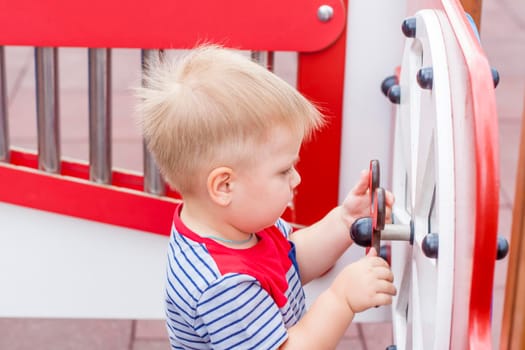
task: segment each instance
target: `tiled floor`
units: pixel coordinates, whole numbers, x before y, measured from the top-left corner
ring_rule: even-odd
[[[512,212],[525,83],[525,66],[522,62],[525,58],[525,2],[508,0],[484,0],[481,30],[482,43],[492,66],[499,70],[501,81],[496,91],[497,96],[499,119],[501,181],[499,234],[509,237],[511,228]],[[168,349],[168,345],[162,321],[102,320],[4,319],[0,319],[0,349],[23,350],[37,348],[55,350],[69,349],[80,350],[86,349],[115,350],[123,349],[144,350]],[[77,126],[76,120],[87,120],[87,105],[79,105],[85,101],[86,70],[67,67],[86,67],[87,56],[84,50],[74,49],[63,49],[60,56],[61,66],[60,77],[68,77],[60,82],[61,96],[61,128],[68,131],[62,134],[63,155],[75,158],[88,159],[87,126]],[[139,56],[134,52],[126,50],[115,50],[113,59],[128,63],[113,67],[114,86],[118,88],[114,93],[114,166],[140,171],[142,164],[138,130],[129,126],[133,103],[129,87],[137,84],[140,78],[135,68],[139,63]],[[8,94],[10,114],[17,117],[10,120],[12,141],[13,145],[35,148],[36,131],[33,125],[35,106],[34,96],[32,51],[25,48],[8,48]],[[353,324],[338,349],[375,350],[384,349],[391,341],[391,324]],[[494,290],[493,321],[494,344],[498,343],[506,275],[506,261],[497,262]]]

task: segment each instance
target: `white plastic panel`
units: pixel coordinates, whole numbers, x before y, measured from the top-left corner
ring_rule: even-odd
[[[0,317],[87,318],[164,319],[163,297],[164,293],[165,266],[168,237],[161,236],[17,206],[0,203]]]

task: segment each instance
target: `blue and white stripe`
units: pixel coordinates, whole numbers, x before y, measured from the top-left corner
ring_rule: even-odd
[[[293,268],[288,271],[287,276],[289,287],[287,292],[288,302],[280,309],[268,293],[254,277],[239,273],[229,273],[222,275],[204,244],[193,241],[173,230],[168,253],[166,296],[167,325],[172,349],[276,349],[284,342],[287,336],[286,329],[294,325],[305,312],[305,297],[297,271]],[[287,237],[291,228],[283,221],[276,224]]]

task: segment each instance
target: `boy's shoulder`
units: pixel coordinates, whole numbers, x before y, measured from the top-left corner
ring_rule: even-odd
[[[214,284],[226,282],[222,281],[225,275],[239,274],[245,276],[245,280],[261,281],[261,277],[273,269],[278,269],[280,273],[286,273],[291,266],[289,255],[291,247],[288,237],[292,230],[291,226],[280,218],[275,224],[257,233],[259,240],[256,246],[246,249],[231,249],[211,240],[201,241],[196,241],[180,232],[173,230],[170,242],[169,262],[171,274],[184,276],[191,280],[196,290],[202,290]]]
[[[246,249],[234,249],[226,247],[212,240],[200,238],[194,241],[193,236],[188,237],[184,232],[178,232],[174,227],[170,243],[170,252],[177,261],[177,268],[183,268],[188,267],[195,273],[205,276],[213,276],[217,278],[226,273],[235,272],[247,272],[246,267],[252,266],[258,257],[262,255],[273,255],[280,252],[285,254],[290,249],[290,245],[288,241],[289,236],[292,231],[291,227],[286,221],[279,219],[275,224],[257,233],[259,241],[256,246]]]
[[[278,219],[275,224],[275,227],[279,229],[279,231],[281,231],[287,239],[288,239],[293,230],[292,226],[288,222],[281,218],[278,218]]]

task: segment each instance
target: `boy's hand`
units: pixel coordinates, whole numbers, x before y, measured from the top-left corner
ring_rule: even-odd
[[[355,314],[375,306],[391,304],[393,296],[397,293],[393,283],[393,275],[387,263],[381,258],[377,256],[377,252],[372,247],[367,256],[347,266],[337,277],[331,287],[336,295],[344,299],[350,308]]]
[[[371,207],[369,188],[369,170],[363,170],[357,183],[351,191],[347,195],[342,204],[342,219],[349,229],[357,218],[368,216],[370,215],[370,205]],[[391,222],[391,218],[392,206],[394,202],[394,195],[389,191],[385,190],[386,208],[386,222]]]

